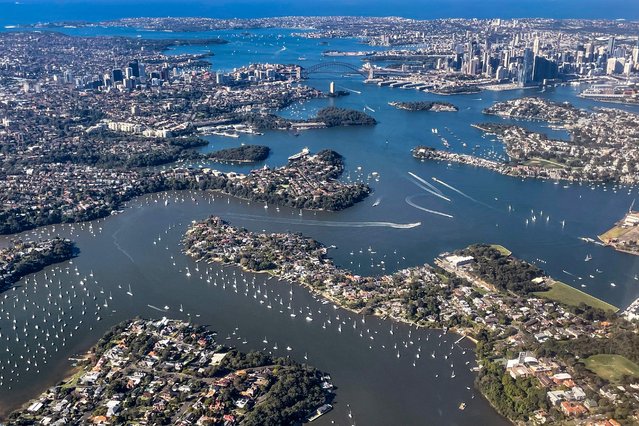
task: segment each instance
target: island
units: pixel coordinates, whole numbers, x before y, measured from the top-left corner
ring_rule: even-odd
[[[410,111],[422,111],[445,112],[457,112],[459,108],[450,103],[446,102],[441,102],[435,101],[431,102],[419,101],[413,102],[388,102],[389,105],[399,109]]]
[[[378,122],[373,117],[363,112],[355,110],[335,107],[327,107],[318,111],[317,115],[315,120],[309,120],[312,121],[318,121],[324,123],[326,127],[347,126],[365,126],[374,125]]]
[[[615,250],[635,255],[639,255],[639,227],[637,226],[639,223],[639,212],[630,210],[627,214],[610,229],[597,237],[605,244],[614,248]]]
[[[217,342],[215,333],[202,326],[196,326],[183,321],[162,318],[158,320],[136,319],[121,323],[106,333],[86,354],[72,375],[9,416],[10,424],[65,424],[69,425],[94,424],[220,424],[230,425],[300,424],[319,411],[326,412],[330,407],[329,402],[332,398],[330,376],[308,365],[295,362],[289,358],[274,358],[262,352],[243,353]]]
[[[417,326],[450,330],[469,338],[477,344],[477,387],[499,412],[514,422],[562,424],[572,419],[600,418],[623,421],[631,418],[639,409],[639,387],[621,386],[639,379],[639,375],[617,379],[627,372],[623,366],[639,364],[639,326],[628,312],[619,313],[617,308],[550,277],[538,267],[516,257],[500,245],[478,244],[450,253],[443,253],[430,265],[408,268],[381,277],[361,276],[335,265],[327,255],[327,248],[317,241],[299,234],[283,233],[256,233],[232,226],[218,217],[211,217],[190,227],[183,240],[185,252],[199,262],[218,263],[238,266],[248,271],[268,273],[277,278],[299,284],[334,304],[362,315],[377,315]],[[614,361],[619,365],[618,374],[602,373],[601,364]]]
[[[50,265],[71,259],[75,254],[76,249],[74,243],[67,239],[56,238],[48,240],[32,241],[13,240],[8,248],[0,249],[0,292],[6,290],[12,285],[26,275],[37,272]]]
[[[270,148],[266,146],[256,145],[242,145],[242,146],[215,151],[206,155],[206,158],[218,161],[245,163],[264,161],[270,155]]]

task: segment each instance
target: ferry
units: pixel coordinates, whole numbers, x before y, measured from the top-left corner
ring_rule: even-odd
[[[308,421],[311,422],[317,419],[328,412],[332,410],[332,405],[328,404],[324,404],[316,410],[316,412],[308,418]]]
[[[304,147],[302,151],[289,157],[288,158],[289,161],[292,161],[297,160],[304,157],[310,153],[310,151],[308,147]]]

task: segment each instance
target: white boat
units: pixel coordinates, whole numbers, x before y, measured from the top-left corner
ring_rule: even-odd
[[[304,157],[310,153],[310,151],[308,147],[304,147],[302,151],[289,157],[288,158],[289,161],[297,160]]]

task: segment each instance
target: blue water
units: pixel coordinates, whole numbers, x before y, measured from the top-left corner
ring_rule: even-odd
[[[479,1],[475,0],[398,0],[390,2],[383,0],[322,0],[311,2],[292,0],[253,0],[183,1],[142,1],[132,2],[123,0],[65,1],[60,0],[48,1],[11,1],[1,0],[0,5],[0,26],[66,20],[78,20],[97,21],[140,16],[158,17],[169,16],[201,16],[217,18],[247,18],[300,15],[308,16],[327,15],[400,16],[418,19],[429,19],[453,17],[470,18],[514,18],[518,17],[635,19],[639,18],[639,2],[631,0],[523,0],[516,1],[492,0]]]
[[[580,236],[594,237],[621,217],[637,194],[637,189],[598,185],[594,186],[514,179],[482,169],[414,160],[409,150],[420,143],[443,148],[431,129],[437,127],[454,151],[468,153],[478,144],[477,154],[492,158],[503,154],[503,146],[470,126],[473,122],[502,119],[482,115],[481,110],[497,101],[531,95],[569,102],[584,108],[607,105],[578,98],[579,88],[563,87],[540,92],[535,89],[444,97],[414,91],[366,85],[359,76],[317,75],[305,83],[324,90],[334,80],[338,87],[353,90],[350,96],[295,104],[278,113],[288,117],[308,117],[327,104],[367,111],[380,122],[374,127],[320,129],[303,132],[297,137],[288,132],[268,132],[262,136],[243,136],[237,139],[212,137],[205,151],[249,143],[269,145],[273,150],[265,165],[284,165],[288,156],[307,146],[313,151],[332,147],[346,157],[345,180],[367,180],[375,191],[367,200],[341,212],[299,212],[286,208],[277,209],[220,196],[210,205],[202,195],[172,194],[167,208],[160,195],[148,196],[130,202],[124,213],[90,225],[104,230],[94,235],[87,224],[59,227],[54,232],[76,239],[82,254],[72,264],[64,264],[52,284],[66,299],[54,304],[43,290],[44,272],[24,280],[1,308],[22,324],[40,321],[43,306],[57,314],[61,308],[75,303],[74,320],[69,315],[63,344],[51,340],[41,373],[22,366],[0,386],[0,412],[18,405],[65,375],[69,356],[86,350],[107,328],[127,317],[158,315],[147,307],[171,305],[170,316],[197,315],[198,322],[212,324],[223,336],[238,328],[249,343],[241,348],[262,350],[262,337],[295,348],[290,354],[299,359],[308,351],[309,362],[330,372],[339,389],[335,410],[317,423],[350,424],[348,402],[358,424],[423,424],[425,411],[445,425],[503,424],[482,398],[472,398],[472,373],[462,366],[473,354],[455,348],[457,379],[449,379],[449,363],[443,361],[436,332],[414,331],[412,339],[421,337],[425,355],[436,349],[438,360],[423,360],[414,367],[415,349],[402,350],[401,360],[392,346],[407,339],[407,327],[397,327],[394,336],[388,335],[389,323],[381,319],[367,320],[367,336],[320,327],[326,315],[336,315],[296,287],[295,300],[300,308],[310,306],[319,313],[310,325],[299,314],[297,321],[259,304],[254,299],[209,285],[195,275],[185,279],[184,267],[197,267],[175,248],[188,223],[215,214],[254,231],[295,231],[339,248],[329,251],[337,264],[363,274],[380,274],[432,261],[437,254],[478,242],[502,243],[517,256],[537,264],[557,278],[612,303],[623,307],[639,295],[639,258],[578,240]],[[330,44],[292,37],[289,29],[252,30],[247,37],[240,31],[174,34],[170,37],[223,37],[231,42],[225,45],[181,47],[173,53],[196,53],[210,48],[214,53],[212,70],[229,70],[255,61],[293,63],[303,55],[309,65],[325,59],[320,54],[325,49],[361,49],[356,40],[323,40]],[[75,313],[81,309],[71,287],[95,270],[94,293],[114,294],[109,309],[100,311],[103,320],[97,323],[93,310],[84,318]],[[459,106],[458,113],[416,113],[394,109],[386,103],[398,100],[447,100]],[[410,171],[433,183],[433,176],[461,190],[472,200],[440,185],[450,202],[431,196],[409,180]],[[167,33],[108,28],[62,30],[73,35],[122,35],[163,38]],[[348,223],[374,221],[422,224],[410,229],[348,227]],[[32,20],[50,13],[72,17],[65,10],[79,11],[66,2],[46,12],[43,5],[31,6]],[[18,343],[2,340],[0,352],[35,357]],[[261,283],[279,297],[288,297],[289,284]],[[407,196],[422,207],[453,215],[449,218],[418,211],[406,203]],[[544,123],[524,123],[528,127],[565,139],[566,133],[549,130]],[[214,164],[217,169],[246,171],[264,164],[241,166]],[[42,336],[29,327],[29,335],[21,337],[32,345]],[[98,19],[102,14],[123,12],[113,7],[86,15]],[[44,237],[54,226],[26,233],[33,237]],[[143,11],[159,13],[168,5],[160,3]],[[125,295],[126,283],[133,283],[135,297]],[[360,318],[338,311],[350,324]],[[132,3],[125,13],[133,15],[141,6]],[[469,404],[463,413],[456,408],[462,400]],[[88,301],[92,310],[106,296],[99,296],[98,302]],[[379,172],[380,180],[368,179],[372,172]],[[63,273],[78,266],[78,275]],[[178,304],[184,305],[184,314],[176,312]],[[339,59],[359,64],[358,58]],[[538,219],[532,224],[531,208]],[[593,255],[590,262],[583,261],[587,254]],[[236,272],[214,266],[228,274]],[[388,268],[380,269],[382,259]]]
[[[582,88],[570,86],[544,90],[484,91],[474,95],[440,96],[416,91],[366,85],[360,76],[317,74],[305,83],[325,91],[332,80],[340,88],[352,91],[350,96],[298,103],[276,113],[293,118],[308,118],[327,105],[364,110],[376,118],[380,124],[374,127],[324,129],[302,132],[299,138],[288,132],[268,132],[262,136],[243,135],[239,138],[209,137],[210,144],[205,151],[251,143],[271,146],[272,154],[266,162],[270,167],[284,165],[288,156],[307,146],[314,151],[331,147],[345,156],[348,168],[344,179],[364,179],[373,171],[380,172],[381,180],[369,182],[375,191],[370,200],[340,213],[317,213],[318,218],[331,221],[365,221],[422,222],[422,226],[410,232],[410,239],[391,229],[382,229],[371,235],[360,230],[272,222],[274,212],[269,211],[263,220],[247,219],[241,224],[249,228],[302,231],[325,243],[345,247],[332,253],[337,261],[364,274],[383,272],[368,262],[358,262],[347,255],[351,250],[378,244],[379,251],[399,249],[405,259],[395,267],[407,267],[431,261],[439,253],[479,242],[501,243],[526,260],[536,263],[556,278],[623,308],[639,295],[639,281],[633,279],[639,272],[639,258],[579,240],[582,236],[595,238],[623,216],[637,194],[637,188],[616,188],[611,185],[581,185],[509,178],[483,169],[440,163],[421,163],[411,157],[409,150],[420,143],[442,149],[441,140],[430,131],[436,127],[454,151],[494,159],[504,158],[503,144],[469,125],[482,121],[513,122],[561,139],[569,138],[567,132],[550,129],[546,123],[509,120],[482,114],[482,110],[495,102],[526,96],[540,96],[556,101],[568,101],[579,107],[589,109],[596,106],[622,108],[639,113],[639,106],[612,105],[577,97]],[[226,71],[254,62],[299,63],[306,66],[334,58],[321,57],[325,49],[360,50],[360,41],[349,39],[305,39],[292,36],[295,30],[281,29],[249,30],[234,30],[188,33],[171,33],[171,37],[221,37],[231,42],[224,45],[178,47],[171,51],[176,54],[213,50],[212,69]],[[388,105],[388,101],[411,101],[415,100],[442,100],[452,102],[460,108],[458,113],[423,113],[398,110]],[[426,194],[408,179],[409,170],[430,181],[436,177],[456,187],[477,201],[472,201],[444,187],[440,188],[451,199],[450,203]],[[74,35],[113,35],[164,38],[167,33],[121,28],[67,28],[60,31]],[[405,204],[406,196],[422,207],[453,215],[453,219],[427,214]],[[213,164],[214,168],[247,172],[255,165],[236,166]],[[358,65],[360,57],[337,58]],[[369,206],[379,197],[382,203],[373,209]],[[583,262],[588,253],[594,258],[588,262]]]

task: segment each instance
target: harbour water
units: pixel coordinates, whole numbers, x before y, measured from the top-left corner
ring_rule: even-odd
[[[326,244],[338,247],[329,251],[336,263],[361,274],[381,274],[432,261],[437,254],[479,242],[499,243],[509,248],[517,256],[537,264],[553,276],[622,308],[639,296],[639,258],[578,239],[583,236],[594,238],[622,216],[637,195],[637,188],[516,179],[473,167],[416,161],[409,150],[420,143],[443,149],[440,135],[446,138],[455,152],[475,153],[492,159],[505,156],[501,144],[470,126],[473,122],[502,120],[482,115],[481,110],[496,101],[531,95],[572,102],[581,107],[611,106],[578,99],[578,88],[561,87],[540,92],[536,89],[442,97],[415,91],[365,85],[360,76],[316,75],[306,83],[325,90],[331,80],[352,94],[347,97],[317,100],[288,107],[280,114],[291,117],[308,117],[327,104],[367,111],[380,122],[374,127],[318,129],[299,133],[269,132],[261,136],[244,135],[239,138],[210,137],[205,151],[251,143],[269,145],[273,155],[259,165],[215,165],[216,169],[246,171],[256,167],[284,165],[288,156],[308,146],[312,152],[330,147],[344,155],[347,167],[343,179],[367,181],[375,191],[368,199],[342,212],[303,212],[207,194],[185,192],[144,196],[129,203],[121,214],[91,223],[42,228],[19,236],[25,238],[59,235],[77,240],[79,257],[26,278],[14,289],[0,295],[0,409],[5,413],[65,376],[71,363],[68,358],[86,350],[111,326],[132,316],[191,318],[194,322],[213,325],[221,340],[245,350],[267,350],[283,356],[290,355],[329,372],[338,388],[335,410],[318,420],[317,424],[424,424],[428,420],[457,425],[505,423],[472,388],[474,356],[466,341],[454,344],[458,336],[411,328],[375,318],[362,318],[321,303],[300,287],[233,269],[195,264],[180,252],[179,241],[190,222],[214,214],[253,231],[300,231]],[[237,31],[170,35],[174,37],[206,37],[216,34],[231,41],[228,45],[214,46],[213,70],[226,70],[252,62],[297,62],[302,53],[310,65],[322,60],[322,49],[358,50],[363,47],[353,40],[327,40],[328,46],[290,36],[291,30],[259,30],[248,37]],[[457,113],[407,112],[386,105],[389,101],[446,100],[460,107]],[[74,34],[110,34],[166,37],[159,33],[94,28],[64,30]],[[409,172],[438,187],[450,201],[432,195],[419,187]],[[564,139],[568,135],[548,129],[543,123],[523,123]],[[199,46],[176,48],[176,52],[209,50]],[[414,206],[445,214],[432,214]],[[416,227],[392,226],[419,223]],[[465,401],[466,410],[457,409]]]

